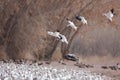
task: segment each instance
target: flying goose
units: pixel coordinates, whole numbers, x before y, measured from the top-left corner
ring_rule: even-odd
[[[68,44],[67,38],[63,35],[59,33],[58,29],[57,31],[54,32],[48,31],[48,34],[59,39],[60,41],[65,43]]]
[[[67,24],[68,22],[67,27],[70,27],[74,29],[75,30],[77,30],[77,26],[73,23],[75,22],[70,21],[72,20],[67,19]]]
[[[87,20],[82,16],[76,16],[75,18],[80,21],[84,24],[87,24]]]
[[[52,36],[59,38],[57,39],[61,39],[61,38],[59,30],[58,30],[54,32],[48,31],[48,34]]]
[[[60,37],[61,42],[65,42],[67,45],[68,43],[67,39],[64,35],[60,34],[61,39]]]
[[[108,12],[103,14],[105,17],[106,15],[106,18],[110,20],[111,21],[112,21],[112,17],[113,18],[115,14],[114,9],[112,9]]]
[[[78,60],[78,57],[74,54],[68,53],[70,54],[66,54],[65,57],[65,58],[69,60],[76,61]]]

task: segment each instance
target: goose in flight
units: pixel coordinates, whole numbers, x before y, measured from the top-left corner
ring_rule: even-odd
[[[74,54],[68,53],[70,54],[66,54],[65,57],[65,58],[69,60],[76,61],[78,60],[78,57]]]
[[[58,30],[54,32],[48,31],[48,34],[59,39],[60,41],[65,43],[68,44],[67,38],[63,35],[61,34],[60,33]]]
[[[114,9],[112,9],[108,12],[103,14],[105,17],[106,15],[106,18],[110,20],[111,21],[112,21],[112,17],[113,18],[115,14]]]
[[[67,19],[67,23],[68,23],[67,27],[70,27],[74,29],[75,30],[77,30],[77,27],[71,20]]]
[[[60,37],[61,42],[65,42],[67,45],[68,43],[67,39],[64,35],[60,34],[61,39]]]
[[[58,29],[57,31],[54,32],[48,31],[48,34],[55,37],[59,39],[61,39],[60,33]]]
[[[87,24],[87,20],[82,16],[76,16],[75,18],[80,21],[84,24]]]

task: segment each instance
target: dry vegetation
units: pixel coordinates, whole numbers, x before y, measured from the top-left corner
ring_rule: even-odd
[[[120,16],[119,12],[120,12],[119,6],[120,2],[119,0],[69,0],[49,0],[51,1],[45,0],[0,0],[0,58],[5,58],[19,59],[23,58],[27,59],[38,60],[46,58],[50,59],[54,53],[54,55],[53,59],[59,60],[58,59],[63,55],[67,53],[71,53],[78,54],[81,56],[84,56],[88,58],[88,56],[99,56],[98,58],[102,56],[110,55],[114,57],[119,56],[120,56],[120,24],[119,26],[120,20]],[[46,32],[49,30],[52,31],[56,31],[54,30],[59,29],[61,33],[63,33],[67,38],[69,42],[69,45],[67,45],[63,44],[55,39],[55,38],[48,36]],[[102,16],[102,13],[107,12],[110,8],[114,8],[116,13],[115,18],[114,16],[113,22],[109,22],[106,18]],[[69,18],[74,21],[79,28],[76,32],[70,28],[66,28],[66,18]],[[86,17],[88,21],[88,25],[83,25],[78,21],[74,19],[75,15],[82,15]],[[55,55],[58,54],[59,56]]]

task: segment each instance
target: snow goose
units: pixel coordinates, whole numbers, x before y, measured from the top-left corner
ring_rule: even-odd
[[[80,21],[84,24],[87,24],[87,20],[82,16],[76,16],[75,18]]]
[[[72,54],[67,54],[66,53],[65,58],[69,60],[76,61],[78,60],[78,57],[76,55]]]
[[[117,67],[120,71],[120,63],[117,63]]]
[[[110,20],[111,21],[112,21],[112,17],[113,18],[115,14],[114,9],[112,9],[108,12],[103,14],[105,17],[106,15],[106,18]]]
[[[58,29],[57,31],[54,32],[48,31],[49,36],[50,35],[58,38],[61,39],[60,33]]]
[[[67,38],[63,35],[59,33],[59,31],[54,32],[48,31],[48,34],[52,36],[57,37],[60,41],[65,43],[68,44]]]
[[[77,30],[77,26],[73,23],[75,22],[70,21],[72,20],[67,19],[67,23],[68,23],[67,27],[70,27],[74,29],[75,30]]]
[[[60,34],[61,39],[60,37],[61,42],[65,42],[67,45],[68,43],[67,39],[64,35]]]

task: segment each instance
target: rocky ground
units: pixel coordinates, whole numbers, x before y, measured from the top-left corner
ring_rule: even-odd
[[[119,80],[119,77],[117,76],[116,77],[114,76],[116,72],[116,75],[118,75],[120,72],[120,71],[114,71],[97,68],[94,64],[94,67],[82,68],[79,67],[74,65],[74,62],[70,62],[68,61],[67,63],[61,64],[57,62],[50,62],[52,63],[45,62],[41,62],[33,63],[29,62],[23,63],[23,62],[19,64],[17,63],[12,62],[6,63],[5,64],[2,60],[0,63],[0,79],[3,80]]]

